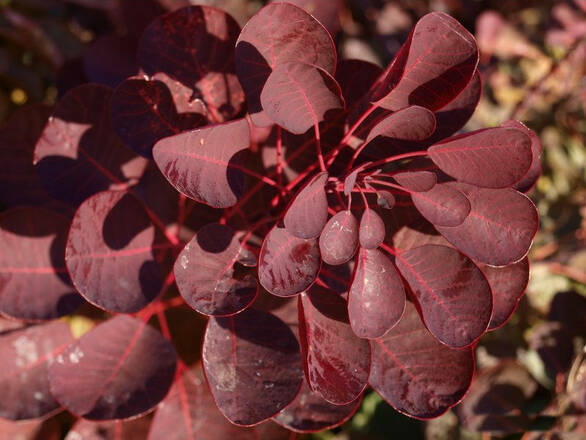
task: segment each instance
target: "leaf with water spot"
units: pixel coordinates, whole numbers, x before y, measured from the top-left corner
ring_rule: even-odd
[[[356,251],[358,243],[358,231],[359,227],[358,222],[351,211],[345,210],[337,213],[327,222],[319,238],[319,246],[322,260],[326,263],[332,265],[339,265],[348,262],[354,255]]]

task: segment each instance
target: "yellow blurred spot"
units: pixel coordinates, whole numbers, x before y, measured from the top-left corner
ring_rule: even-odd
[[[95,326],[95,322],[87,317],[79,315],[74,315],[69,317],[63,318],[65,320],[69,323],[71,332],[76,339],[81,337]]]
[[[26,102],[28,98],[26,92],[20,88],[16,88],[11,91],[11,93],[10,97],[12,102],[17,105],[22,105]]]

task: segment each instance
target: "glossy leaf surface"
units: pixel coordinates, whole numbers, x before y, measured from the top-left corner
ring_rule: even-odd
[[[176,368],[177,356],[173,347],[159,332],[145,323],[126,315],[118,315],[100,324],[69,346],[49,368],[49,378],[51,392],[60,403],[70,411],[87,419],[94,420],[124,419],[144,413],[162,400],[167,393],[172,383]]]
[[[351,326],[355,334],[360,337],[372,339],[381,337],[399,322],[405,308],[405,292],[401,278],[390,259],[378,249],[361,249],[358,255],[355,271],[348,295],[348,313]]]
[[[248,309],[243,312],[227,318],[211,318],[207,327],[202,350],[204,370],[214,399],[220,410],[231,422],[240,425],[255,425],[273,416],[292,402],[301,387],[303,376],[299,346],[294,334],[282,320],[271,314],[254,309]]]
[[[322,260],[326,263],[332,265],[339,265],[347,262],[354,256],[358,243],[358,231],[359,227],[358,222],[352,213],[348,209],[337,213],[327,222],[319,238],[319,246]]]
[[[457,226],[462,224],[470,213],[471,209],[471,204],[465,195],[454,187],[443,184],[435,185],[431,190],[424,192],[412,192],[411,196],[413,203],[418,210],[427,220],[435,225],[442,226]]]
[[[359,238],[360,246],[367,249],[373,249],[378,247],[383,242],[385,235],[385,226],[383,220],[377,212],[371,209],[366,209],[363,214],[360,222],[359,231]]]
[[[210,126],[189,132],[183,133],[160,140],[153,149],[153,156],[158,166],[169,182],[181,193],[193,199],[217,208],[224,208],[234,205],[242,194],[244,186],[244,176],[240,170],[245,154],[250,142],[250,135],[247,120],[241,119],[232,122]]]
[[[208,315],[232,315],[242,310],[253,302],[258,292],[258,286],[256,278],[251,272],[243,275],[237,274],[235,266],[242,254],[248,252],[241,245],[235,232],[229,227],[216,223],[212,223],[201,228],[178,256],[174,266],[174,271],[177,285],[181,294],[187,303],[198,312]]]
[[[155,228],[141,203],[134,197],[127,193],[119,191],[108,191],[99,193],[85,201],[79,208],[72,222],[65,254],[67,268],[78,291],[90,302],[106,310],[127,313],[136,312],[144,307],[157,296],[162,285],[161,273],[155,258]]]
[[[325,188],[328,179],[328,175],[325,171],[312,178],[306,186],[295,196],[284,217],[284,224],[288,232],[296,237],[306,239],[317,238],[320,234],[326,223],[328,214],[328,203]]]

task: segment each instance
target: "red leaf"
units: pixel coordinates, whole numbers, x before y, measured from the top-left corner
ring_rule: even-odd
[[[315,280],[319,271],[321,262],[318,243],[317,239],[301,239],[289,234],[285,228],[275,226],[264,239],[259,258],[258,276],[261,285],[271,293],[278,296],[293,296],[307,289]]]
[[[260,96],[263,109],[269,118],[290,132],[296,134],[302,134],[326,119],[328,112],[344,107],[339,86],[333,77],[323,69],[312,65],[296,62],[287,62],[276,66],[267,79]]]
[[[293,4],[302,8],[314,17],[334,36],[339,31],[341,26],[340,21],[340,17],[344,12],[344,4],[343,0],[332,0],[328,1],[314,0],[290,0],[286,2]],[[271,0],[271,2],[277,2],[282,0]]]
[[[126,313],[134,313],[143,308],[156,297],[162,285],[161,273],[154,255],[155,245],[155,228],[143,207],[137,199],[125,192],[108,191],[99,193],[85,201],[79,208],[72,222],[65,254],[66,265],[76,288],[89,302],[105,310]]]
[[[335,265],[343,264],[349,261],[354,255],[356,251],[358,243],[358,223],[351,211],[345,210],[337,213],[329,220],[323,229],[319,239],[319,245],[322,259],[326,264]]]
[[[385,235],[385,225],[383,221],[376,211],[368,208],[364,212],[360,221],[359,234],[359,238],[360,246],[367,249],[373,249],[378,247],[383,242]]]
[[[5,330],[0,333],[0,357],[3,361],[0,373],[0,386],[3,396],[0,402],[0,417],[13,420],[32,419],[42,417],[59,410],[60,405],[55,400],[49,390],[49,383],[47,377],[47,370],[57,355],[66,348],[73,339],[68,324],[61,321],[55,321],[44,324],[28,327],[19,326],[15,329]]]
[[[426,192],[431,190],[437,183],[437,177],[434,172],[426,171],[406,171],[393,174],[393,179],[397,181],[402,186],[410,191],[421,192]]]
[[[426,15],[419,20],[412,31],[407,42],[403,45],[390,69],[384,82],[376,93],[375,102],[378,106],[395,111],[410,105],[419,105],[434,111],[440,109],[457,97],[468,83],[473,74],[478,62],[478,51],[473,36],[451,16],[440,12],[433,12]]]
[[[191,100],[200,99],[205,103],[211,120],[221,122],[237,115],[244,104],[244,95],[236,77],[234,63],[234,47],[240,28],[236,21],[229,15],[219,9],[205,6],[189,6],[158,17],[146,28],[140,40],[137,55],[140,67],[150,76],[161,72],[181,83],[192,91]]]
[[[231,228],[217,223],[213,223],[202,227],[182,251],[175,262],[174,269],[177,285],[181,294],[190,307],[203,314],[221,316],[230,315],[240,312],[251,304],[257,296],[258,288],[256,277],[250,273],[242,275],[236,272],[235,265],[245,250],[241,245],[237,236]]]
[[[338,405],[347,404],[355,400],[362,392],[366,386],[370,369],[370,347],[367,340],[358,338],[353,332],[348,322],[346,303],[342,297],[336,293],[322,288],[313,287],[299,297],[299,326],[301,346],[304,358],[304,366],[308,383],[311,389],[321,395],[326,401]]]
[[[412,192],[411,196],[413,203],[417,209],[427,220],[435,225],[442,226],[457,226],[462,224],[470,213],[471,209],[471,204],[465,195],[454,187],[443,184],[438,184],[428,191],[422,193],[418,192]]]
[[[402,141],[411,141],[413,142],[425,140],[434,132],[436,125],[434,114],[426,108],[418,106],[410,106],[387,116],[381,121],[374,126],[367,136],[366,143],[379,136],[393,140]]]
[[[426,326],[437,339],[446,345],[457,348],[468,346],[478,339],[487,329],[492,313],[492,297],[490,287],[484,275],[472,261],[458,251],[448,247],[437,245],[424,245],[399,253],[396,258],[397,267],[408,283],[416,299]]]
[[[382,338],[372,342],[373,362],[369,383],[385,400],[399,412],[416,418],[427,419],[437,417],[459,402],[469,388],[474,370],[474,360],[472,348],[460,350],[450,348],[437,341],[423,325],[413,304],[408,302],[404,316],[396,326]]]
[[[176,368],[177,356],[173,347],[160,333],[145,323],[125,315],[118,315],[97,326],[68,347],[49,368],[49,379],[51,392],[60,403],[70,411],[87,419],[96,420],[122,419],[139,415],[149,410],[163,399],[171,386]]]
[[[354,401],[344,405],[334,405],[324,400],[319,394],[311,391],[305,380],[300,392],[292,403],[272,419],[276,422],[289,429],[295,432],[304,433],[312,433],[334,428],[341,425],[349,419],[356,411],[359,407],[362,399],[359,398]]]
[[[494,188],[502,188],[511,186],[519,181],[528,171],[532,160],[531,143],[530,137],[521,130],[508,128],[490,128],[469,133],[446,140],[429,148],[428,155],[441,170],[460,181],[483,187]]]
[[[348,311],[350,324],[355,334],[360,337],[372,339],[381,337],[399,322],[405,308],[405,293],[402,280],[390,259],[378,249],[361,249],[359,253],[355,271],[348,295]]]
[[[246,426],[257,424],[273,416],[292,402],[301,387],[303,375],[301,367],[299,346],[294,335],[286,324],[272,314],[252,309],[248,309],[243,312],[227,318],[210,318],[203,343],[203,367],[215,401],[223,414],[233,423]]]
[[[17,319],[32,320],[54,319],[72,312],[84,302],[72,286],[64,264],[65,243],[69,226],[69,220],[53,212],[33,207],[23,207],[4,211],[0,216],[0,249],[4,249],[0,256],[0,313]]]
[[[531,201],[525,196],[512,189],[484,189],[461,183],[447,183],[465,194],[471,205],[470,213],[461,225],[453,227],[436,226],[439,232],[456,247],[474,260],[496,266],[506,265],[521,260],[527,253],[538,228],[539,220],[537,210]]]
[[[344,194],[345,196],[349,196],[352,192],[355,186],[359,171],[360,170],[356,170],[348,174],[344,180]]]
[[[153,149],[153,156],[158,166],[169,182],[181,193],[197,201],[205,203],[213,207],[220,208],[230,207],[236,203],[243,192],[244,180],[241,170],[243,156],[249,147],[250,139],[249,129],[246,120],[240,119],[232,122],[210,126],[184,133],[160,140]]]
[[[124,146],[114,131],[110,116],[110,105],[111,89],[93,84],[86,84],[75,88],[66,93],[58,103],[41,136],[36,145],[34,159],[43,185],[53,197],[70,203],[76,206],[92,195],[103,190],[124,187],[134,183],[141,177],[147,164],[146,159],[141,158]]]
[[[235,54],[237,74],[247,97],[248,109],[254,123],[262,126],[270,124],[267,116],[263,113],[260,98],[261,92],[272,70],[281,64],[288,62],[296,62],[312,64],[322,68],[330,74],[334,74],[336,63],[336,52],[331,36],[320,23],[299,7],[286,3],[279,3],[268,4],[251,18],[243,29],[237,41]]]
[[[317,238],[320,234],[326,223],[328,214],[328,203],[325,188],[328,179],[328,175],[325,171],[314,176],[296,196],[289,207],[284,217],[284,224],[288,232],[296,237],[306,239]]]
[[[541,163],[542,146],[541,141],[535,132],[527,127],[521,122],[514,120],[510,120],[501,124],[501,127],[511,128],[515,128],[525,133],[530,138],[531,142],[532,160],[529,169],[523,178],[513,186],[514,189],[526,193],[532,189],[541,175],[542,170]]]

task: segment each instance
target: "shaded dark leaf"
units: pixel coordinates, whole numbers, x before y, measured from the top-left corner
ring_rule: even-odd
[[[341,88],[343,97],[345,101],[347,108],[349,108],[359,101],[367,93],[383,71],[378,65],[359,59],[342,59],[337,66],[335,77]]]
[[[377,205],[382,208],[385,209],[391,209],[395,206],[396,200],[394,196],[391,192],[384,190],[379,190],[381,191],[377,191]]]
[[[122,37],[112,34],[106,34],[99,37],[89,45],[83,54],[83,65],[85,73],[90,82],[100,84],[111,87],[115,87],[127,78],[137,74],[139,70],[135,60],[136,44],[134,38]]]

